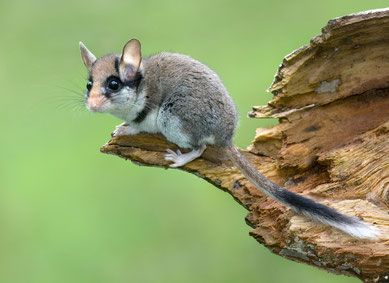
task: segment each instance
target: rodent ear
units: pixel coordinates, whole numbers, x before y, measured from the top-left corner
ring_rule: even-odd
[[[122,55],[120,61],[120,77],[123,82],[130,80],[137,72],[140,66],[141,60],[141,46],[140,42],[136,39],[131,39],[131,40],[127,42],[123,49]]]
[[[96,60],[96,56],[93,55],[86,47],[82,42],[79,42],[81,54],[81,57],[84,64],[88,70],[88,71],[91,69],[92,65]]]

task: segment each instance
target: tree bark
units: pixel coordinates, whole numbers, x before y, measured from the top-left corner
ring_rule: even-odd
[[[330,272],[357,277],[366,282],[389,282],[389,134],[389,8],[348,15],[331,20],[322,30],[322,34],[313,38],[309,44],[287,55],[281,65],[269,90],[275,97],[265,106],[255,106],[249,116],[254,118],[279,118],[279,125],[258,129],[252,145],[242,152],[256,168],[272,181],[289,190],[307,196],[347,214],[356,215],[379,229],[380,235],[378,240],[358,240],[335,229],[321,225],[295,213],[288,208],[264,195],[245,179],[243,175],[224,158],[216,147],[209,147],[201,157],[179,169],[195,174],[228,193],[249,211],[245,221],[254,229],[249,234],[274,253],[286,258],[311,265]],[[155,166],[167,168],[168,164],[163,157],[167,148],[178,149],[175,145],[168,142],[161,135],[140,134],[133,136],[115,137],[102,147],[101,151],[119,156],[140,165]]]

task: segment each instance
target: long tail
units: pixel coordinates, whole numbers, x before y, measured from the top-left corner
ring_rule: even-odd
[[[379,232],[373,227],[355,217],[342,214],[327,206],[316,202],[311,199],[301,196],[282,188],[269,180],[259,172],[233,145],[227,148],[226,152],[228,156],[234,164],[244,175],[248,180],[267,195],[276,200],[291,208],[296,212],[305,216],[311,219],[336,228],[356,238],[370,238],[375,239]]]

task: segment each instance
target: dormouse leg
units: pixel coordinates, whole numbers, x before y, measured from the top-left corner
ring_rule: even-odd
[[[179,150],[176,152],[170,149],[167,149],[168,154],[165,155],[165,160],[175,162],[172,164],[170,164],[170,167],[178,167],[182,166],[191,161],[201,156],[201,155],[204,151],[206,149],[206,145],[201,145],[203,146],[199,149],[195,150],[195,149],[190,152],[184,154]]]
[[[117,136],[130,135],[135,135],[139,133],[140,131],[136,128],[131,127],[130,125],[126,123],[121,123],[123,124],[118,125],[114,131],[112,132],[111,136],[113,137]]]

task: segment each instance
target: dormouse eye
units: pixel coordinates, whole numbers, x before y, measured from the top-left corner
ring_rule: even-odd
[[[117,78],[112,78],[108,80],[107,85],[108,89],[112,91],[116,91],[121,87],[121,83],[119,79]]]
[[[90,91],[93,85],[92,81],[88,81],[88,82],[86,86],[87,90]]]

